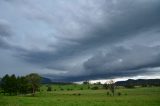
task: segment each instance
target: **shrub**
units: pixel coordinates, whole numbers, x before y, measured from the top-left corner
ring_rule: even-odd
[[[82,86],[80,89],[81,90],[83,90]]]
[[[65,89],[61,88],[59,89],[62,91]]]
[[[128,95],[126,92],[124,95]]]
[[[125,88],[135,88],[135,86],[130,84],[129,85],[125,85]]]
[[[52,91],[52,87],[50,86],[48,86],[47,91]]]
[[[108,97],[110,94],[108,91],[107,93]]]
[[[98,90],[100,88],[97,86],[95,86],[90,89],[94,90]]]
[[[120,96],[123,95],[119,92],[117,93],[119,97]]]
[[[90,89],[90,86],[88,84],[88,89]]]

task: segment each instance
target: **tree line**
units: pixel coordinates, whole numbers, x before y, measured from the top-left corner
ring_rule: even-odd
[[[0,83],[1,93],[12,95],[25,94],[29,94],[29,93],[33,95],[34,96],[36,91],[39,89],[40,85],[41,78],[38,74],[34,73],[31,73],[31,74],[24,76],[20,76],[16,77],[13,73],[13,75],[9,75],[7,74],[1,79]]]

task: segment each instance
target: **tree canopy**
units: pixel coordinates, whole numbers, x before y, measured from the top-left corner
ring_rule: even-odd
[[[19,77],[21,76],[16,77],[13,73],[13,75],[9,75],[7,74],[1,79],[0,84],[1,89],[4,94],[15,95],[19,94],[23,94],[32,93],[34,95],[37,90],[38,90],[40,86],[40,82],[41,78],[38,74],[34,73],[24,76]]]

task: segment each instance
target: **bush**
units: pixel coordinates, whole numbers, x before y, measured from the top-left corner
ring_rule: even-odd
[[[130,84],[131,85],[126,85],[123,87],[128,88],[135,88],[135,86]]]
[[[65,89],[61,88],[59,89],[62,91]]]
[[[82,94],[78,93],[74,93],[71,95],[75,95],[80,96]]]
[[[107,93],[108,97],[110,94],[108,91]]]
[[[149,85],[145,84],[140,85],[143,87],[147,87]]]
[[[47,91],[52,91],[52,87],[50,86],[48,86]]]
[[[124,95],[128,95],[126,92]]]
[[[89,81],[84,81],[83,83],[84,85],[88,85],[89,83]]]
[[[121,96],[122,95],[119,91],[118,94],[118,96]]]
[[[90,89],[90,88],[89,84],[87,88]]]
[[[83,90],[82,86],[80,89],[81,90]]]
[[[90,89],[94,90],[98,90],[100,88],[97,86],[95,86]]]
[[[103,88],[106,89],[110,88],[109,87],[108,84],[104,83],[106,84],[103,84]]]
[[[67,91],[72,91],[74,89],[68,88],[67,87]]]

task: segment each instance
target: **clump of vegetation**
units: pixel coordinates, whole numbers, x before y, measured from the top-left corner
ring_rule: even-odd
[[[61,88],[59,89],[62,91],[65,89]]]
[[[82,94],[80,93],[73,93],[73,95],[81,96],[80,95]]]
[[[87,87],[89,90],[91,87],[90,88],[90,83],[87,79],[87,81],[84,81],[83,84],[88,86]]]
[[[108,97],[110,94],[108,91],[107,93]]]
[[[80,90],[83,90],[83,87],[81,87]]]
[[[47,87],[47,91],[52,91],[52,88],[49,84]]]
[[[127,88],[131,88],[129,89],[134,88],[135,88],[135,86],[131,84],[126,85],[123,87]]]
[[[118,92],[117,95],[120,96],[122,95],[121,92]]]
[[[32,93],[33,97],[35,94],[35,92],[39,90],[40,84],[40,79],[41,79],[39,75],[35,73],[30,73],[32,74],[26,75],[28,76],[16,77],[14,74],[10,76],[8,74],[4,76],[1,80],[1,84],[0,85],[3,93],[6,94],[12,95],[23,94]]]
[[[84,85],[88,85],[89,83],[89,81],[87,80],[83,82]]]
[[[90,89],[94,90],[98,90],[100,88],[97,86],[95,86]]]
[[[89,84],[87,88],[90,89],[91,87],[90,88]]]
[[[128,95],[126,92],[124,95]]]
[[[95,83],[93,84],[95,85],[101,85],[101,82],[97,82]]]
[[[67,88],[67,91],[72,91],[74,89],[70,88]]]

